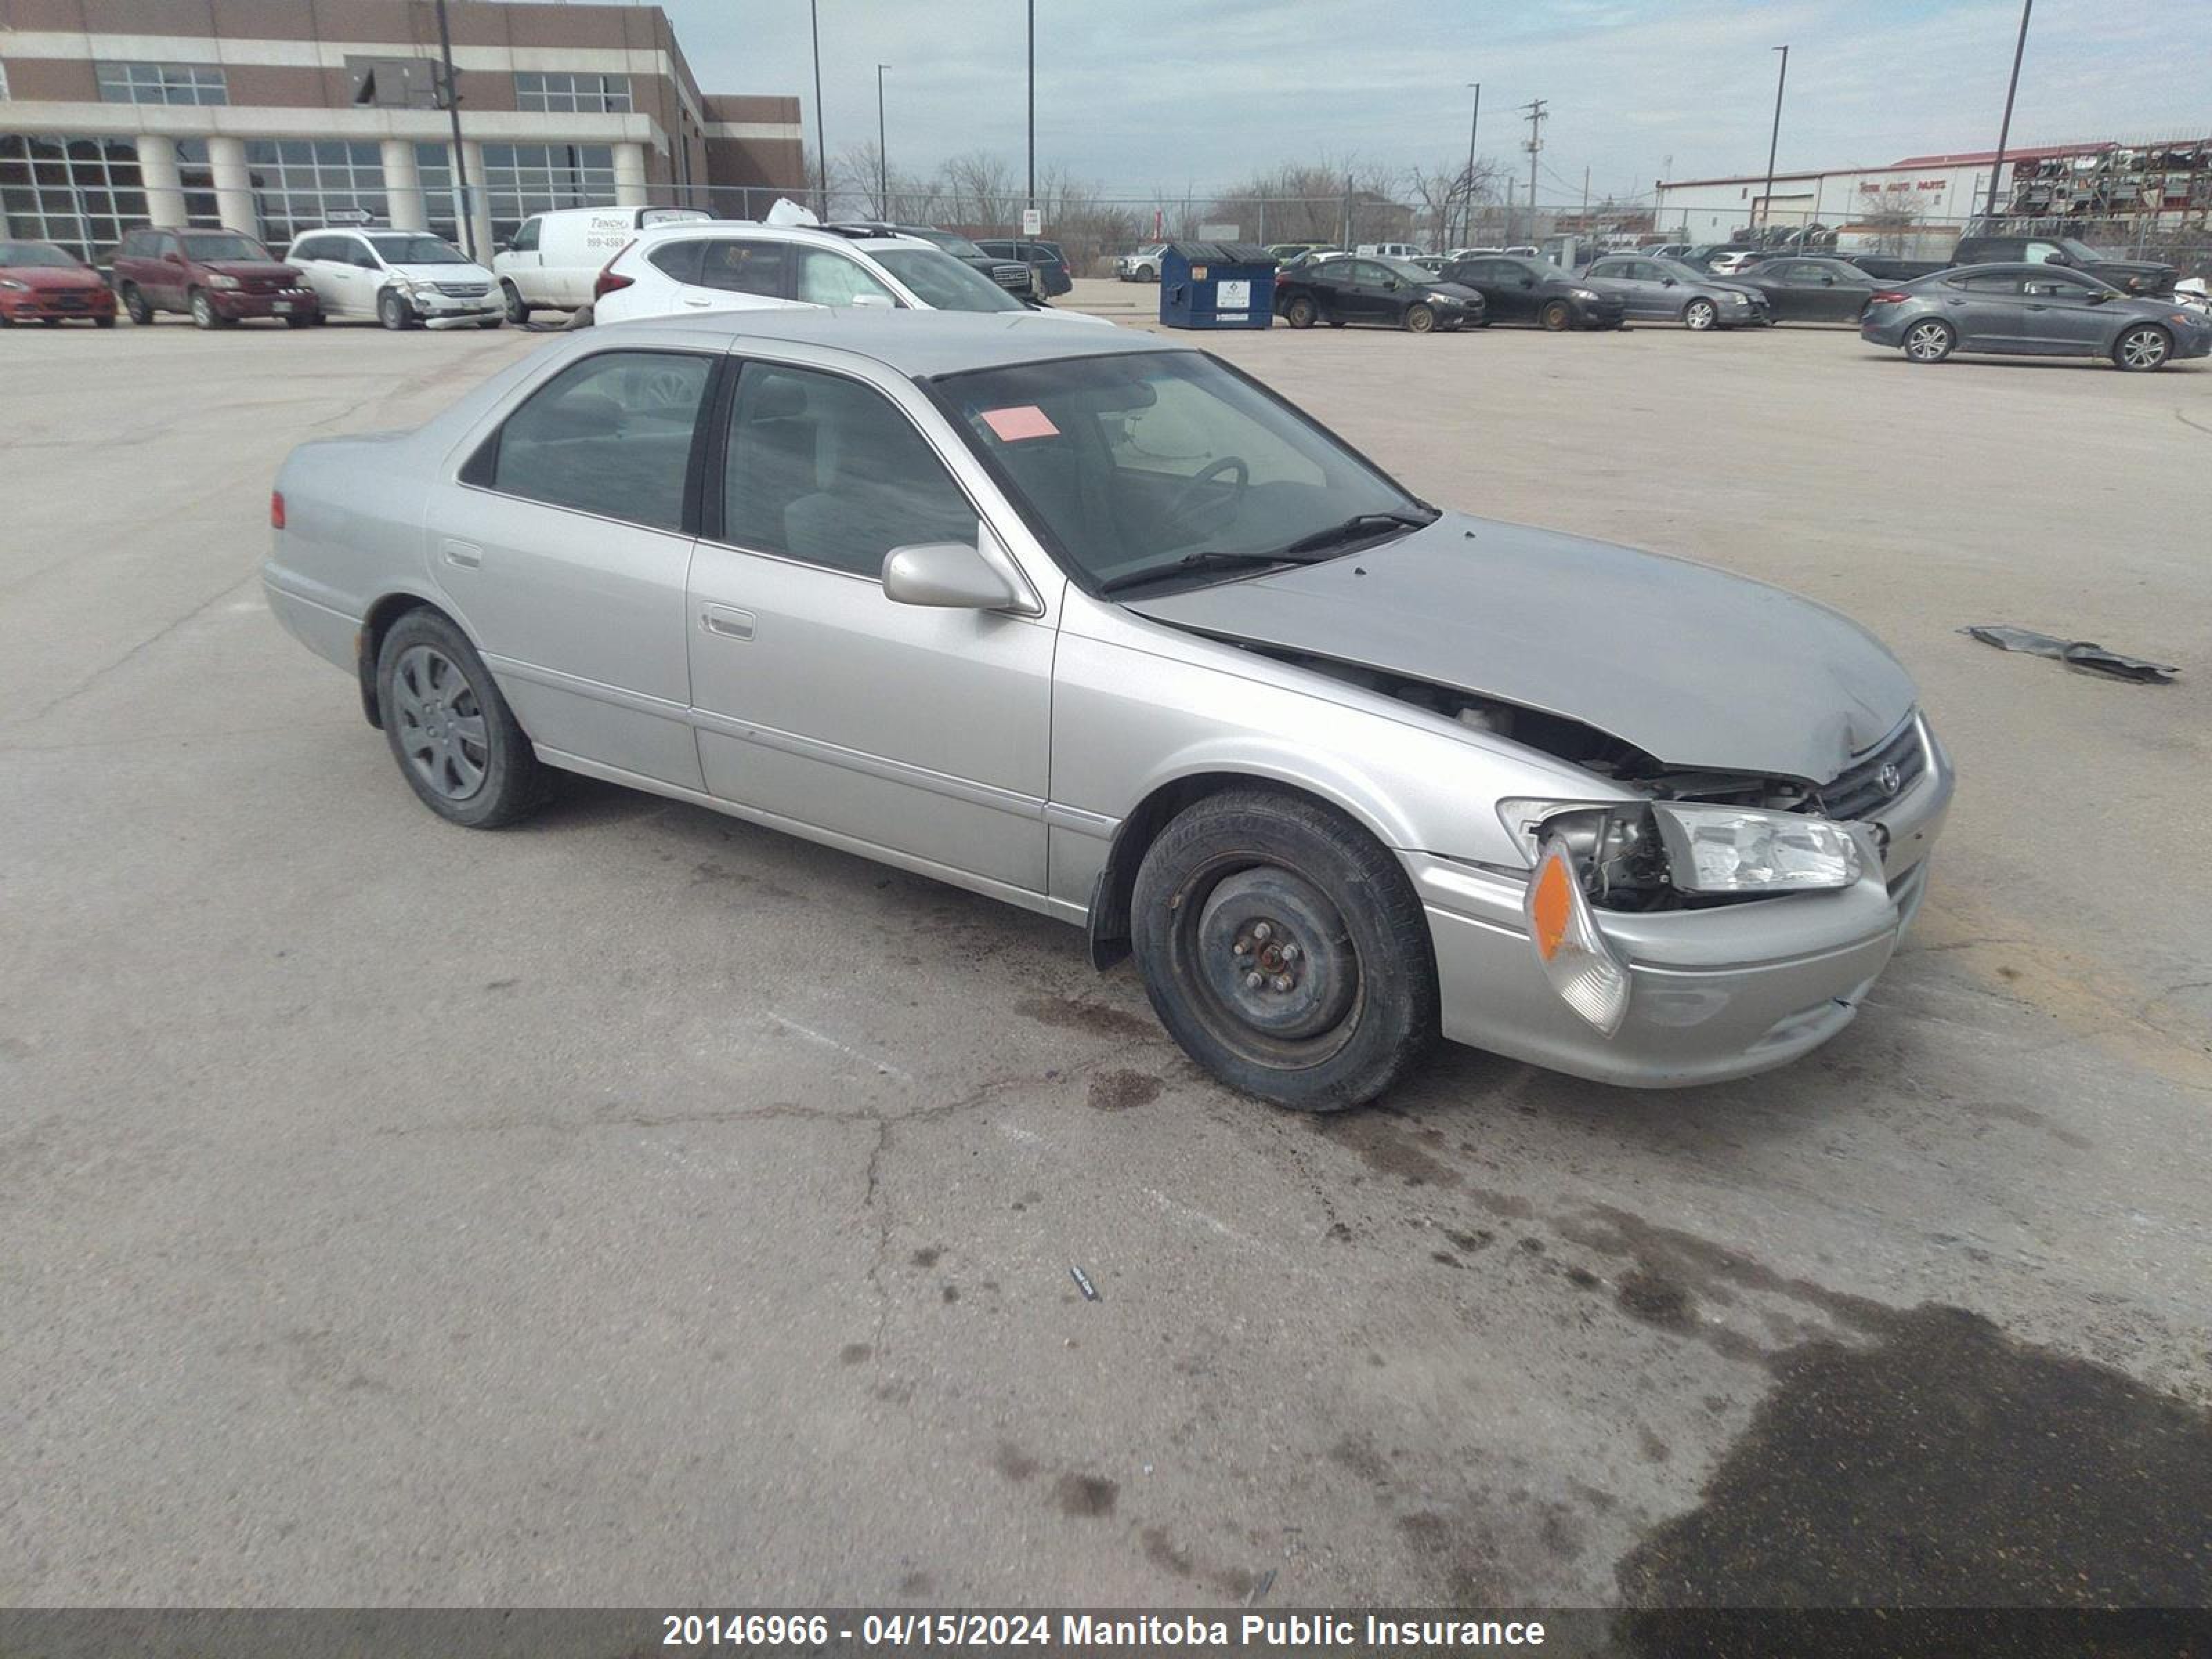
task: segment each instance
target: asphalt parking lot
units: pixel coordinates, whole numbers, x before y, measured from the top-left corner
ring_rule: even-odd
[[[1441,503],[1703,559],[1803,591],[1866,622],[1913,672],[1963,780],[1923,918],[1855,1026],[1781,1073],[1679,1094],[1623,1093],[1452,1049],[1378,1109],[1316,1122],[1252,1104],[1201,1080],[1157,1026],[1129,969],[1093,975],[1074,930],[693,808],[580,781],[523,828],[471,835],[421,809],[341,677],[279,632],[259,597],[270,477],[296,441],[413,422],[540,341],[528,335],[195,330],[175,323],[0,338],[0,1602],[164,1603],[1323,1602],[2209,1600],[2212,1374],[2212,862],[2203,851],[2212,753],[2212,370],[1966,360],[1928,370],[1839,331],[1222,334],[1210,341]],[[1959,637],[1985,622],[2021,623],[2185,666],[2172,687],[2113,684]],[[1086,283],[1079,299],[1126,309],[1146,296]]]

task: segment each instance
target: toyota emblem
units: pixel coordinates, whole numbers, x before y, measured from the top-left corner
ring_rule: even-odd
[[[1899,766],[1893,762],[1883,763],[1878,775],[1878,781],[1885,796],[1894,796],[1903,786],[1903,774]]]

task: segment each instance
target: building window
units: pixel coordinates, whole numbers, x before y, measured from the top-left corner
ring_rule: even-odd
[[[428,230],[458,246],[465,246],[457,213],[449,149],[445,143],[423,142],[415,144],[417,174]]]
[[[520,145],[488,143],[483,146],[484,177],[481,183],[495,240],[507,240],[525,218],[538,213],[566,208],[614,205],[617,201],[611,145]]]
[[[629,83],[627,76],[558,72],[517,72],[514,77],[518,110],[565,112],[629,112],[633,107]]]
[[[100,62],[95,65],[100,94],[103,101],[137,104],[222,106],[228,103],[223,69],[218,65]]]
[[[9,236],[58,243],[90,262],[104,260],[126,228],[148,222],[148,211],[133,139],[0,135],[0,221]]]
[[[438,66],[431,58],[418,57],[371,57],[348,55],[344,60],[349,82],[349,102],[357,106],[427,109],[441,107],[437,95]]]
[[[246,143],[246,156],[264,240],[281,247],[299,234],[324,225],[332,210],[365,212],[378,222],[390,222],[380,145],[376,142],[252,140]]]
[[[207,142],[204,139],[178,139],[175,144],[185,211],[185,228],[222,228],[219,199],[216,192]]]

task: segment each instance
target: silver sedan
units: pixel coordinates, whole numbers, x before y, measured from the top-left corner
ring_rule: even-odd
[[[1586,1077],[1644,1086],[1729,1079],[1798,1057],[1850,1022],[1919,902],[1953,778],[1904,671],[1869,635],[1832,611],[1704,566],[1437,509],[1266,388],[1203,352],[1128,331],[1068,331],[1048,317],[750,313],[603,327],[546,345],[415,432],[303,444],[277,477],[265,591],[277,617],[307,647],[351,673],[408,786],[441,819],[483,829],[517,820],[568,771],[626,784],[849,850],[1081,926],[1099,967],[1133,953],[1158,1018],[1198,1062],[1229,1085],[1286,1106],[1334,1110],[1386,1091],[1438,1036]]]

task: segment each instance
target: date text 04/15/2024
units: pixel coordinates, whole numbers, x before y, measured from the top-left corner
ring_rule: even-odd
[[[663,1614],[662,1645],[668,1647],[817,1646],[833,1639],[874,1647],[1007,1647],[1059,1645],[1065,1648],[1224,1648],[1304,1649],[1413,1644],[1479,1647],[1540,1647],[1546,1639],[1545,1626],[1537,1620],[1439,1617],[1387,1618],[1370,1613],[1357,1618],[1326,1614],[1245,1613],[1233,1618],[1198,1614],[990,1613],[871,1613],[857,1619],[804,1613]]]

